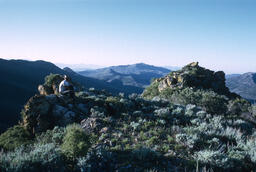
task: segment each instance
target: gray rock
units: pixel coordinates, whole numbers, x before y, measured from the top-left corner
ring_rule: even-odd
[[[51,87],[44,85],[40,85],[38,86],[38,90],[41,96],[42,95],[48,95],[53,93],[53,89],[52,91]]]
[[[48,114],[50,106],[50,104],[46,101],[42,101],[39,105],[38,104],[36,108],[35,106],[36,111],[40,113],[38,114],[44,115]]]
[[[81,121],[81,125],[84,130],[89,133],[95,132],[99,132],[103,127],[106,127],[103,125],[104,123],[101,119],[97,118],[91,118],[93,117],[86,119],[85,119]]]
[[[89,110],[86,104],[83,104],[81,103],[77,105],[77,107],[82,113],[87,114],[89,113]]]
[[[68,108],[71,109],[73,108],[73,104],[68,104]]]
[[[71,111],[69,111],[64,114],[64,118],[74,118],[75,116],[75,112]]]
[[[52,94],[45,96],[46,100],[50,103],[52,104],[56,104],[56,103],[58,100],[57,95],[53,94]]]
[[[67,125],[74,122],[74,118],[76,114],[74,113],[76,112],[70,111],[67,112],[63,115],[61,120],[59,122],[60,125],[63,126]]]
[[[65,116],[64,115],[68,110],[68,109],[64,107],[59,105],[55,105],[53,108],[53,112],[52,110],[54,116],[59,117]]]

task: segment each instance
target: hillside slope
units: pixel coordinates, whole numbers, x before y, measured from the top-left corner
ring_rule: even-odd
[[[256,73],[246,73],[241,75],[240,75],[229,78],[227,78],[226,83],[230,90],[231,91],[236,93],[249,100],[256,101]]]
[[[93,70],[83,71],[82,71],[78,73],[84,76],[95,78],[114,84],[125,85],[134,86],[143,88],[149,85],[152,78],[158,78],[163,76],[170,72],[168,69],[145,64],[143,63],[137,63],[139,64],[129,65],[113,66],[105,68]]]

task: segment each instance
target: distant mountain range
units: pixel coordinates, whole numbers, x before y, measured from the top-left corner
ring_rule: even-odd
[[[172,71],[176,71],[181,69],[183,67],[173,66],[163,66],[163,67]]]
[[[256,73],[247,73],[243,74],[238,74],[234,76],[226,78],[226,84],[229,88],[231,92],[234,92],[249,100],[254,101],[256,101]]]
[[[144,88],[149,85],[152,78],[158,78],[163,76],[169,73],[170,71],[171,70],[162,67],[158,67],[141,63],[137,63],[139,64],[127,65],[114,66],[93,70],[87,70],[79,72],[78,73],[84,76],[95,78],[105,81],[112,84],[113,83],[123,85],[141,87],[139,88]]]
[[[37,61],[15,60],[8,60],[0,59],[0,71],[1,75],[0,84],[0,131],[16,123],[20,116],[20,111],[28,99],[36,93],[38,93],[37,90],[38,85],[44,83],[44,78],[51,73],[65,74],[70,76],[74,82],[78,82],[86,88],[93,87],[97,89],[104,89],[114,94],[118,94],[119,92],[123,92],[127,94],[136,93],[141,93],[144,89],[132,86],[125,86],[118,84],[119,85],[112,84],[99,80],[82,76],[76,73],[69,68],[61,69],[55,65],[51,63],[43,61]]]
[[[226,79],[233,78],[234,77],[241,76],[241,74],[226,74]]]
[[[100,68],[103,68],[104,66],[97,65],[91,64],[70,64],[60,63],[56,63],[54,64],[60,68],[64,68],[66,67],[70,68],[75,71],[81,71],[88,70],[92,70]]]

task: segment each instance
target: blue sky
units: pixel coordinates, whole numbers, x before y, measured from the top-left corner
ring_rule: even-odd
[[[104,66],[136,63],[141,62],[161,66],[182,66],[193,61],[199,61],[201,65],[214,70],[223,70],[228,73],[256,72],[256,1],[250,0],[131,0],[10,0],[0,0],[0,58],[7,58],[36,60],[40,59],[58,63],[76,64],[80,63],[87,64],[94,64]]]

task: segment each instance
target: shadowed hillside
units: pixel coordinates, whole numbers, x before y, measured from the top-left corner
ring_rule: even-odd
[[[82,76],[73,72],[69,70],[63,70],[51,63],[43,61],[36,61],[14,60],[8,60],[0,59],[0,72],[2,75],[0,82],[1,87],[0,92],[0,122],[0,132],[5,129],[11,125],[15,124],[18,120],[20,115],[19,114],[21,109],[27,100],[37,92],[37,88],[39,84],[44,82],[44,78],[51,73],[66,74],[70,76],[74,82],[79,82],[83,87],[88,88],[93,87],[100,90],[104,89],[112,93],[117,94],[120,92],[125,92],[123,93],[130,94],[136,92],[141,92],[140,88],[129,86],[121,86],[115,87],[112,85],[103,81],[95,79]]]

